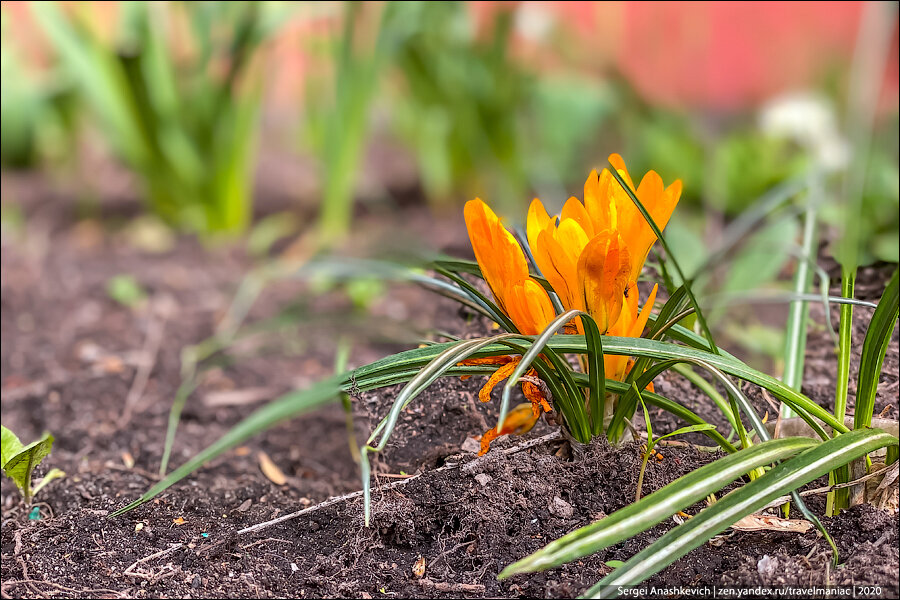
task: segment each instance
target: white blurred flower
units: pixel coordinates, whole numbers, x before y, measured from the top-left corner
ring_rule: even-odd
[[[826,97],[812,93],[796,93],[775,98],[765,105],[759,114],[759,126],[762,131],[770,136],[787,137],[804,147],[814,155],[819,165],[828,170],[835,170],[843,168],[849,163],[850,147],[838,130],[834,106]]]
[[[514,25],[517,32],[524,38],[536,42],[544,41],[549,35],[554,25],[555,19],[555,15],[545,6],[540,3],[532,2],[524,2],[518,6],[514,18]]]

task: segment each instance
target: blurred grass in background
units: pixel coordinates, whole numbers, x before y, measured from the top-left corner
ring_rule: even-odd
[[[622,152],[636,173],[656,169],[665,180],[684,179],[682,206],[668,228],[670,242],[705,294],[746,292],[772,286],[800,256],[800,218],[814,204],[826,254],[845,226],[847,199],[839,190],[853,159],[847,111],[850,66],[865,5],[845,2],[824,7],[810,3],[743,4],[709,3],[382,2],[378,3],[211,2],[13,3],[3,3],[2,166],[52,169],[60,161],[78,164],[82,145],[97,131],[106,151],[135,175],[147,209],[176,228],[202,235],[244,232],[254,221],[253,177],[258,161],[287,138],[304,142],[277,148],[297,163],[314,163],[318,178],[312,204],[297,192],[297,212],[319,215],[305,225],[321,245],[336,245],[352,231],[357,202],[375,197],[396,204],[377,159],[399,148],[415,175],[416,199],[442,217],[458,223],[461,204],[477,194],[507,215],[521,215],[534,194],[557,211],[569,195],[578,195],[589,168],[602,167],[609,151]],[[860,264],[898,260],[897,26],[864,171],[859,227]],[[743,342],[773,356],[782,344],[770,322],[747,325]],[[896,5],[880,4],[896,21]],[[824,193],[810,191],[812,173]]]

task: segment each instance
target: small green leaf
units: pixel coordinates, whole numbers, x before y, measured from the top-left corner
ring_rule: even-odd
[[[141,285],[132,275],[122,274],[110,278],[107,283],[107,293],[110,298],[123,305],[130,308],[136,307],[146,299],[146,293]]]
[[[16,435],[10,430],[4,426],[0,425],[0,431],[2,431],[2,452],[0,452],[0,460],[4,468],[7,463],[12,457],[21,452],[24,446]]]
[[[687,426],[683,427],[659,437],[654,441],[656,442],[673,436],[696,432],[701,432],[715,429],[715,425],[708,424],[702,424]]]
[[[610,560],[605,562],[605,565],[610,567],[613,568],[618,568],[624,565],[624,561],[618,560]]]
[[[15,435],[8,428],[2,427],[2,440],[3,460],[2,471],[14,481],[21,491],[26,502],[29,504],[32,496],[31,479],[34,468],[49,454],[52,448],[53,436],[47,433],[40,439],[24,447]]]
[[[60,469],[56,468],[53,468],[35,485],[32,491],[32,496],[34,496],[44,487],[52,481],[56,479],[60,479],[65,477],[66,473]]]

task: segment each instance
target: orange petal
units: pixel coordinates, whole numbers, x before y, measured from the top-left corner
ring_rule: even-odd
[[[550,230],[544,230],[538,235],[537,244],[538,250],[535,254],[535,259],[543,275],[549,282],[558,295],[563,306],[568,309],[575,307],[577,294],[576,273],[577,259],[573,260],[570,254],[565,251]]]
[[[627,170],[627,168],[623,159],[620,154],[614,153],[609,156],[608,160],[620,174],[629,187],[634,188],[634,184]]]
[[[537,238],[540,232],[546,229],[552,225],[551,221],[556,221],[549,216],[541,201],[536,197],[530,205],[527,217],[526,226],[528,242],[533,254],[537,252]]]
[[[655,284],[639,315],[635,319],[627,335],[630,337],[639,338],[641,335],[654,305],[658,289],[658,284]]]
[[[493,388],[499,383],[507,378],[512,374],[520,360],[520,357],[515,357],[512,361],[498,368],[479,391],[479,400],[484,403],[490,401]]]
[[[507,302],[508,314],[522,334],[529,335],[536,335],[542,332],[555,318],[555,312],[546,290],[535,279],[529,278],[521,282],[508,286],[504,292]]]
[[[519,244],[514,237],[501,223],[499,217],[483,202],[477,198],[466,203],[464,210],[465,221],[476,259],[489,286],[501,310],[508,314],[502,293],[508,282],[520,281],[529,277],[527,261]]]
[[[587,179],[584,185],[584,206],[592,222],[594,234],[614,227],[610,210],[614,207],[610,202],[606,192],[608,184],[600,185],[600,177],[596,170],[592,170]]]
[[[556,231],[556,239],[564,250],[572,263],[576,261],[581,254],[591,237],[578,221],[570,218],[561,221],[559,226]],[[581,206],[579,202],[576,201],[577,206]]]
[[[560,218],[560,227],[568,220],[572,220],[577,223],[585,234],[587,238],[593,237],[594,233],[594,229],[592,221],[584,205],[576,197],[570,197],[563,207]]]
[[[608,379],[612,379],[618,381],[624,381],[625,375],[627,372],[628,357],[619,355],[604,355],[604,365],[605,375]]]
[[[617,233],[603,232],[588,243],[579,259],[577,266],[578,285],[585,309],[595,320],[602,333],[606,333],[619,317],[622,309],[625,288],[627,284],[631,266],[628,250]]]
[[[651,247],[656,240],[655,235],[639,210],[617,182],[612,180],[608,194],[614,199],[616,216],[616,227],[622,235],[631,252],[632,260],[632,279],[637,279]],[[639,187],[635,188],[620,156],[614,154],[610,159],[644,206],[661,231],[665,228],[681,194],[683,184],[678,180],[665,189],[661,177],[654,171],[649,171],[643,178]]]
[[[521,435],[531,430],[539,417],[539,412],[537,415],[533,414],[531,403],[522,403],[513,408],[509,413],[503,424],[503,428],[498,432],[496,427],[489,430],[482,436],[479,456],[485,454],[489,449],[491,442],[499,436],[511,434]]]

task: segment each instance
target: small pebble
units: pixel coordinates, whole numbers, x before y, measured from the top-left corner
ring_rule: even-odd
[[[191,583],[191,587],[195,589],[201,588],[200,587],[202,583],[201,577],[199,575],[195,575]]]
[[[557,496],[555,496],[552,501],[550,508],[550,512],[556,516],[563,518],[569,518],[573,516],[574,512],[574,508],[569,503]]]
[[[467,437],[461,446],[461,450],[468,453],[473,453],[477,454],[480,450],[480,443],[471,437]]]

